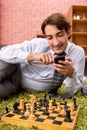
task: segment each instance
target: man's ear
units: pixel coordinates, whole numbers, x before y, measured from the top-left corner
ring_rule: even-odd
[[[71,29],[68,29],[67,34],[68,35],[68,39],[70,39],[72,35],[71,34]]]

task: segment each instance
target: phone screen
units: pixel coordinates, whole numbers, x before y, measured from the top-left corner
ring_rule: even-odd
[[[58,64],[58,61],[61,60],[65,60],[65,56],[60,56],[56,55],[54,58],[54,63]]]

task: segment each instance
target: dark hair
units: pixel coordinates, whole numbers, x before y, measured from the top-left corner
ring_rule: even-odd
[[[41,29],[44,34],[45,34],[45,29],[46,25],[55,25],[59,30],[63,30],[63,29],[67,32],[71,27],[69,20],[62,14],[60,13],[53,13],[53,14],[46,18],[43,22],[41,26]],[[71,36],[68,38],[69,39]]]

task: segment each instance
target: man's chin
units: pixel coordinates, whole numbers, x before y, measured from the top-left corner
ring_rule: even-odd
[[[56,54],[57,52],[58,54],[63,52],[63,50],[54,50]]]

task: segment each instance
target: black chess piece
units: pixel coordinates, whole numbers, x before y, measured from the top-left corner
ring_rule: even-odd
[[[41,98],[39,101],[39,106],[43,106],[43,100]]]
[[[47,101],[45,108],[46,108],[43,113],[45,115],[49,115],[48,107],[48,103]]]
[[[46,92],[44,95],[44,103],[47,99],[46,98]]]
[[[51,98],[52,98],[50,94],[49,95],[49,100],[51,100]]]
[[[67,101],[65,101],[64,108],[65,110],[69,108],[68,104],[67,106]]]
[[[12,111],[15,113],[19,113],[20,110],[18,109],[19,103],[17,102],[15,102],[13,106],[14,110]]]
[[[7,105],[5,109],[6,113],[10,112],[9,111]]]
[[[54,99],[53,102],[53,106],[57,106],[56,101],[56,99]]]
[[[76,98],[74,98],[74,110],[76,110],[78,106],[76,102]]]
[[[66,110],[66,116],[64,120],[66,122],[72,122],[72,120],[70,116],[70,111],[71,113],[70,109],[66,109],[65,112]]]
[[[37,103],[35,101],[34,106],[34,110],[37,110]]]

